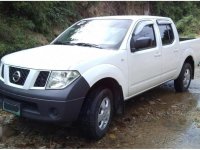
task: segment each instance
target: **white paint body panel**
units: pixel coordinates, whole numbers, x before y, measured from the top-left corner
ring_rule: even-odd
[[[49,45],[26,50],[10,54],[2,58],[2,63],[9,66],[14,66],[31,69],[31,74],[29,75],[24,87],[19,87],[11,84],[5,76],[5,84],[28,90],[32,87],[38,74],[38,70],[77,70],[86,80],[90,86],[93,86],[95,83],[104,78],[113,78],[121,85],[125,100],[142,92],[152,88],[169,80],[176,79],[179,74],[185,59],[189,56],[193,56],[196,66],[200,61],[200,39],[191,40],[180,42],[176,28],[172,21],[168,18],[149,16],[113,16],[109,17],[89,18],[90,19],[131,19],[133,22],[119,49],[120,50],[112,50],[78,46],[54,45]],[[142,20],[150,20],[154,22],[157,45],[156,48],[149,49],[144,51],[140,51],[133,53],[130,52],[130,41],[131,35],[137,23]],[[162,47],[158,28],[156,24],[156,19],[163,19],[168,20],[172,23],[175,37],[175,40],[173,44],[169,46]],[[4,74],[8,73],[8,67],[6,67]],[[155,54],[159,54],[159,57],[155,57]]]
[[[101,50],[94,48],[82,47],[78,46],[56,45],[46,45],[48,46],[44,46],[30,49],[10,54],[5,57],[3,57],[2,61],[6,64],[12,65],[25,68],[29,68],[41,70],[69,70],[71,66],[77,65],[88,60],[101,58],[109,55],[113,52],[111,51],[105,50]]]

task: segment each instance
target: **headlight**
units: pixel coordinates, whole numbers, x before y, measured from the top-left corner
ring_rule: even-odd
[[[79,77],[81,75],[76,71],[52,71],[49,78],[46,88],[47,89],[62,89],[69,85],[71,83]]]

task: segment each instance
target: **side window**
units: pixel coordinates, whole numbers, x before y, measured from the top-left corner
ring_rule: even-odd
[[[159,27],[159,28],[162,41],[162,45],[168,45],[172,43],[173,43],[174,39],[174,34],[172,29],[171,24],[162,24],[158,25]]]
[[[151,48],[156,47],[156,40],[154,30],[153,24],[151,24],[143,25],[141,21],[141,24],[138,24],[138,25],[132,36],[131,43],[131,51],[137,51],[145,49],[147,49]]]

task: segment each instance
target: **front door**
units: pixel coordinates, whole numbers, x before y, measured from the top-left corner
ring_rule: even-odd
[[[133,32],[132,37],[130,43],[130,52],[128,57],[129,73],[129,97],[133,96],[159,84],[161,80],[160,76],[162,72],[162,54],[157,43],[158,39],[157,37],[156,39],[156,33],[158,34],[159,32],[157,28],[155,28],[155,23],[152,21],[142,21],[137,24],[136,28]]]

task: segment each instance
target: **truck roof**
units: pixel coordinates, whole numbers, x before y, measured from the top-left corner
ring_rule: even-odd
[[[171,19],[167,17],[155,16],[140,15],[119,15],[117,16],[107,16],[95,17],[83,19],[86,20],[101,19],[128,19],[132,20],[145,19]]]

